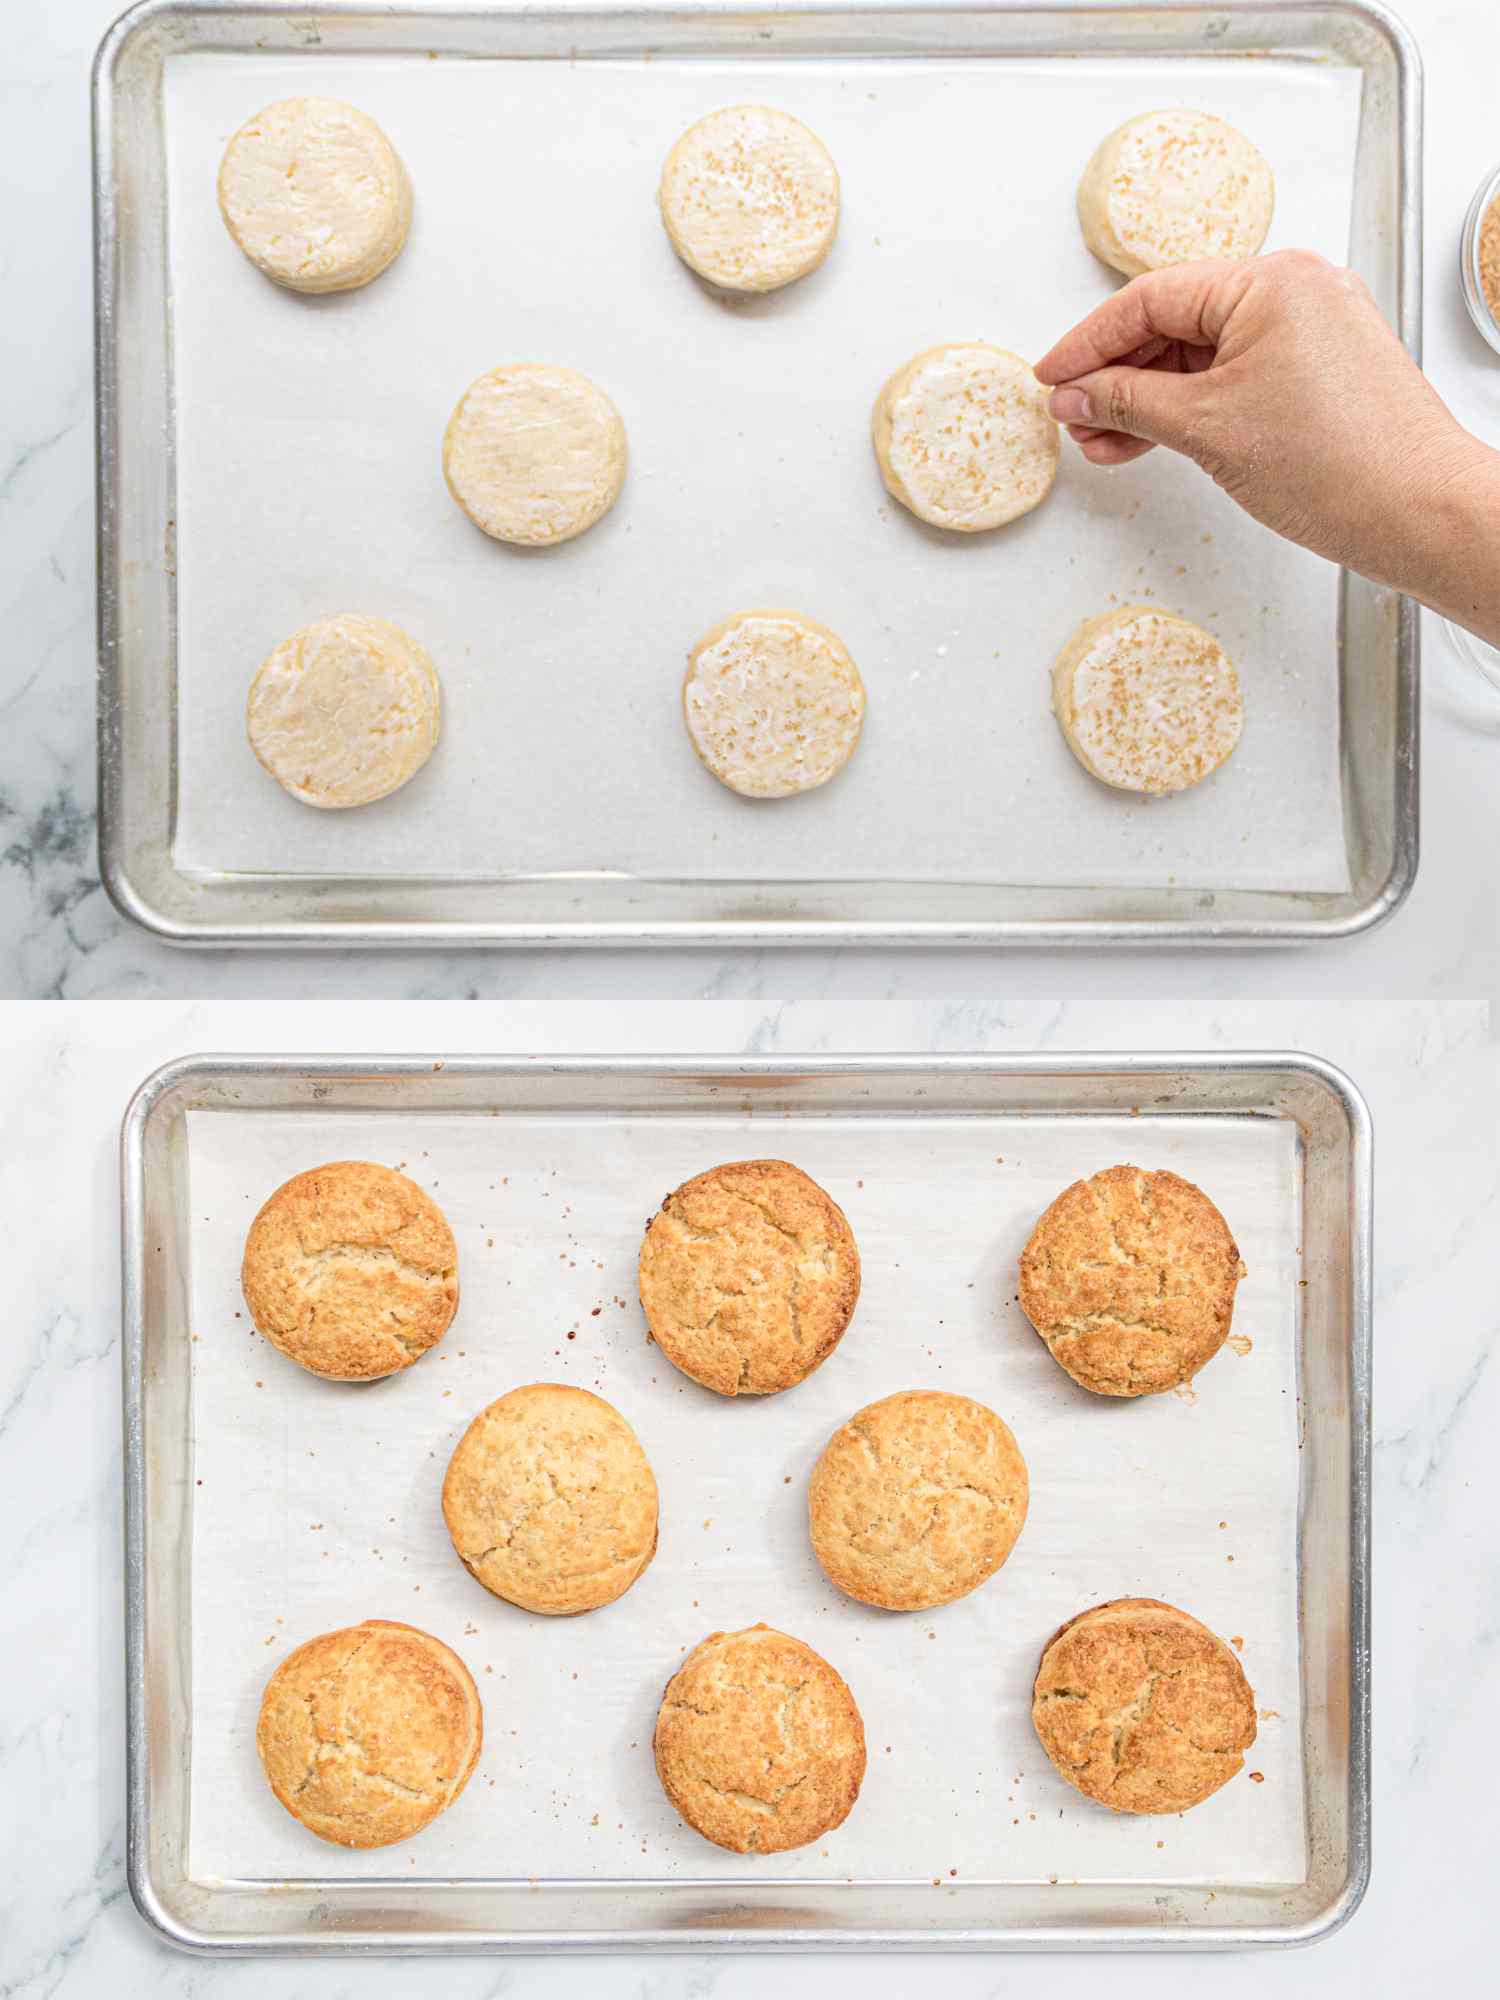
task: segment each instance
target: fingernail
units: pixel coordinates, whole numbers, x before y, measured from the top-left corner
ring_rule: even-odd
[[[1066,385],[1054,391],[1050,398],[1049,407],[1052,417],[1062,423],[1076,423],[1089,424],[1093,422],[1089,397],[1083,389]]]

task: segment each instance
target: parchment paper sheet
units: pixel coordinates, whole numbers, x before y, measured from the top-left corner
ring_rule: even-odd
[[[1034,358],[1115,282],[1083,247],[1073,205],[1078,173],[1101,135],[1132,113],[1184,100],[1228,116],[1261,144],[1278,178],[1272,239],[1346,256],[1360,88],[1357,71],[1290,61],[471,62],[192,54],[167,64],[169,206],[177,394],[180,773],[175,859],[182,869],[463,876],[572,871],[751,881],[872,878],[1337,890],[1348,886],[1339,785],[1335,571],[1256,527],[1192,468],[1162,453],[1113,474],[1090,470],[1067,445],[1054,494],[1024,521],[981,538],[930,532],[884,495],[867,433],[872,400],[888,374],[925,345],[984,337]],[[403,256],[366,291],[308,300],[273,287],[234,248],[216,210],[214,176],[231,132],[269,100],[306,92],[353,98],[386,127],[415,181],[415,221]],[[244,741],[244,696],[260,659],[301,623],[346,609],[393,617],[429,648],[444,681],[445,739],[419,780],[378,806],[339,815],[299,806],[262,773]],[[1048,709],[1047,668],[1082,617],[1147,594],[1218,632],[1242,673],[1248,726],[1230,765],[1195,794],[1136,803],[1089,780],[1067,750]],[[864,740],[845,775],[814,795],[771,805],[738,800],[698,766],[682,725],[678,690],[690,646],[725,614],[764,605],[797,608],[835,628],[856,657],[871,696]],[[820,132],[841,168],[844,223],[830,260],[810,279],[748,306],[717,300],[673,256],[655,209],[660,162],[677,134],[709,108],[749,99],[783,104]],[[632,460],[623,499],[602,526],[555,550],[519,553],[485,539],[448,497],[439,466],[443,429],[460,394],[482,371],[515,359],[560,360],[599,381],[623,411]]]
[[[194,1461],[191,1872],[198,1878],[409,1876],[684,1878],[1087,1879],[1261,1883],[1304,1876],[1295,1549],[1298,1469],[1294,1351],[1300,1226],[1295,1130],[1284,1121],[1213,1118],[660,1118],[277,1115],[208,1111],[189,1114]],[[780,1397],[724,1401],[682,1378],[646,1339],[633,1278],[642,1225],[669,1189],[716,1160],[789,1155],[844,1204],[863,1253],[864,1289],[852,1327],[822,1370]],[[1222,1351],[1194,1393],[1114,1403],[1072,1386],[1014,1304],[1016,1260],[1038,1212],[1068,1180],[1121,1159],[1180,1170],[1219,1201],[1249,1266],[1234,1319],[1251,1352]],[[264,1680],[302,1639],[372,1615],[417,1623],[454,1646],[473,1670],[485,1705],[485,1751],[465,1794],[416,1842],[361,1857],[314,1839],[273,1800],[256,1759],[253,1729]],[[662,1489],[661,1548],[642,1580],[615,1605],[581,1618],[546,1620],[494,1599],[459,1564],[440,1516],[440,1483],[456,1438],[481,1406],[511,1387],[537,1379],[575,1382],[611,1399],[637,1429]],[[889,1615],[840,1597],[823,1577],[806,1539],[805,1479],[828,1434],[864,1403],[907,1386],[973,1394],[1006,1417],[1030,1466],[1030,1516],[1007,1566],[976,1594],[934,1613]],[[251,1332],[237,1284],[245,1230],[263,1198],[295,1170],[351,1155],[401,1164],[443,1203],[460,1244],[461,1306],[445,1341],[401,1378],[362,1388],[319,1383]],[[1040,1648],[1062,1620],[1094,1602],[1130,1593],[1176,1602],[1242,1648],[1264,1719],[1244,1773],[1186,1817],[1127,1819],[1086,1803],[1050,1770],[1029,1724],[1030,1685]],[[844,1673],[865,1717],[870,1762],[863,1794],[843,1829],[810,1848],[768,1861],[722,1854],[679,1822],[658,1787],[649,1744],[661,1687],[699,1638],[762,1620],[805,1638]]]

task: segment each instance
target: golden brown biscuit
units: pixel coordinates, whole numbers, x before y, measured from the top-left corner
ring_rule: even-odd
[[[1084,1794],[1119,1811],[1148,1814],[1179,1812],[1204,1801],[1239,1771],[1257,1732],[1254,1696],[1235,1652],[1189,1614],[1157,1600],[1126,1598],[1087,1610],[1059,1629],[1043,1652],[1034,1684],[1032,1719],[1043,1748],[1060,1775]]]
[[[277,1667],[263,1693],[256,1733],[257,1750],[276,1799],[301,1823],[322,1839],[358,1849],[383,1846],[415,1835],[453,1802],[469,1779],[482,1746],[482,1710],[477,1688],[466,1666],[445,1644],[414,1626],[370,1619],[357,1626],[324,1634],[302,1644]]]
[[[760,1624],[733,1634],[713,1633],[691,1652],[666,1687],[655,1728],[654,1751],[660,1780],[674,1808],[705,1838],[737,1853],[770,1854],[805,1845],[842,1824],[858,1796],[866,1761],[863,1721],[845,1681],[820,1655],[802,1642]]]
[[[726,1164],[699,1174],[667,1197],[646,1231],[639,1258],[639,1293],[652,1335],[668,1359],[698,1382],[726,1396],[775,1393],[797,1383],[827,1358],[850,1322],[859,1293],[860,1265],[854,1238],[842,1210],[809,1176],[782,1160],[756,1160]]]
[[[1237,1283],[1246,1272],[1223,1216],[1201,1190],[1174,1173],[1117,1165],[1073,1184],[1055,1199],[1041,1217],[1020,1257],[1020,1304],[1057,1361],[1081,1386],[1100,1394],[1128,1397],[1165,1391],[1190,1378],[1217,1353],[1229,1331]]]
[[[976,1589],[1004,1564],[1026,1519],[1028,1471],[1011,1431],[993,1411],[966,1397],[938,1392],[907,1390],[868,1405],[833,1434],[813,1470],[808,1493],[810,1533],[815,1552],[831,1582],[861,1602],[893,1610],[927,1609],[948,1603]]]
[[[407,1368],[435,1344],[450,1324],[458,1302],[457,1249],[443,1212],[417,1184],[392,1169],[365,1161],[339,1161],[302,1172],[274,1191],[250,1226],[242,1264],[242,1287],[253,1324],[272,1344],[309,1371],[332,1380],[370,1381]]]
[[[443,1514],[456,1549],[470,1571],[489,1591],[526,1610],[549,1615],[569,1615],[599,1608],[624,1594],[649,1565],[657,1547],[658,1497],[653,1472],[631,1426],[609,1403],[580,1388],[540,1383],[518,1388],[494,1401],[473,1420],[452,1455],[442,1491]]]

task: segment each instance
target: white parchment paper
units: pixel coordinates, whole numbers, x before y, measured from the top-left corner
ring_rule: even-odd
[[[871,402],[887,375],[923,346],[982,337],[1035,357],[1115,282],[1083,247],[1073,204],[1078,174],[1101,134],[1132,113],[1183,100],[1228,116],[1262,146],[1277,176],[1272,239],[1346,256],[1360,87],[1355,70],[1287,61],[475,62],[192,54],[167,63],[168,186],[178,431],[179,789],[175,860],[184,870],[473,876],[581,871],[768,882],[815,877],[1336,890],[1348,887],[1339,782],[1335,572],[1254,525],[1192,468],[1162,453],[1111,474],[1090,470],[1068,446],[1054,494],[1025,520],[982,538],[929,531],[883,494],[867,433]],[[415,220],[406,252],[366,291],[310,300],[277,290],[236,251],[215,208],[217,162],[232,131],[268,100],[306,92],[353,98],[388,130],[415,181]],[[429,648],[444,681],[445,739],[422,776],[387,802],[343,815],[300,807],[260,770],[244,741],[244,695],[260,659],[301,623],[347,609],[393,617]],[[1047,667],[1083,616],[1144,596],[1205,624],[1224,640],[1243,677],[1248,725],[1229,767],[1192,794],[1152,804],[1106,790],[1076,765],[1049,713]],[[655,186],[667,147],[703,111],[749,97],[785,105],[824,137],[843,176],[843,225],[831,259],[810,279],[748,306],[717,300],[673,256],[656,213]],[[864,740],[845,775],[818,793],[771,805],[737,799],[698,766],[681,723],[678,689],[689,648],[729,612],[767,605],[796,608],[835,628],[858,661],[871,698]],[[441,433],[462,390],[484,370],[518,358],[563,361],[604,385],[625,416],[632,461],[622,502],[599,528],[556,550],[520,553],[489,541],[460,514],[440,476]]]
[[[352,1116],[201,1111],[189,1115],[194,1434],[190,1872],[194,1877],[799,1878],[1102,1880],[1276,1884],[1304,1879],[1296,1566],[1298,1455],[1294,1356],[1300,1222],[1295,1129],[1284,1121],[1218,1118],[877,1118]],[[633,1276],[642,1226],[667,1190],[714,1161],[772,1153],[793,1157],[844,1205],[862,1250],[864,1287],[852,1328],[822,1370],[780,1397],[723,1401],[679,1375],[646,1339]],[[1182,1171],[1220,1202],[1248,1265],[1234,1321],[1250,1352],[1222,1351],[1188,1393],[1115,1403],[1078,1390],[1057,1368],[1015,1304],[1016,1259],[1039,1210],[1070,1179],[1121,1159]],[[344,1852],[301,1830],[269,1793],[253,1747],[259,1696],[272,1668],[305,1638],[373,1615],[420,1624],[456,1648],[474,1672],[486,1709],[484,1754],[463,1797],[414,1842],[370,1855]],[[515,1385],[536,1379],[570,1381],[606,1396],[630,1419],[653,1463],[663,1499],[660,1553],[639,1583],[611,1608],[551,1621],[492,1598],[458,1562],[440,1515],[440,1484],[454,1443],[478,1408]],[[1005,1569],[970,1597],[934,1613],[889,1615],[842,1598],[823,1577],[807,1542],[804,1484],[822,1443],[859,1406],[907,1386],[975,1395],[1007,1418],[1030,1466],[1030,1518]],[[350,1155],[402,1165],[443,1203],[460,1245],[461,1310],[442,1344],[400,1378],[363,1388],[319,1383],[250,1330],[237,1283],[245,1230],[262,1199],[293,1171]],[[1264,1718],[1245,1773],[1185,1817],[1128,1819],[1083,1801],[1049,1767],[1029,1724],[1029,1688],[1041,1646],[1063,1620],[1094,1602],[1130,1593],[1164,1598],[1238,1642]],[[659,1789],[649,1743],[663,1684],[699,1638],[762,1620],[804,1638],[845,1674],[866,1721],[870,1768],[846,1826],[813,1847],[768,1861],[724,1854],[681,1825]]]

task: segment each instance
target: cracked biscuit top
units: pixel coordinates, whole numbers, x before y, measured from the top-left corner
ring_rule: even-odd
[[[1238,1772],[1257,1732],[1254,1696],[1235,1652],[1189,1614],[1157,1600],[1126,1598],[1083,1612],[1059,1630],[1043,1652],[1033,1690],[1033,1722],[1043,1747],[1059,1774],[1083,1794],[1119,1811],[1146,1814],[1180,1812],[1205,1800]]]
[[[806,1845],[842,1824],[858,1796],[867,1761],[861,1715],[844,1680],[818,1653],[796,1639],[760,1624],[735,1633],[713,1633],[690,1653],[665,1690],[653,1736],[657,1769],[668,1798],[684,1820],[707,1839],[737,1853],[770,1854]]]
[[[847,1328],[859,1295],[861,1265],[852,1232],[839,1206],[809,1176],[782,1160],[757,1160],[725,1164],[698,1175],[668,1196],[646,1231],[639,1258],[639,1293],[652,1336],[667,1358],[696,1381],[725,1396],[774,1393],[798,1383],[828,1356]]]
[[[1165,1391],[1189,1379],[1217,1353],[1230,1329],[1236,1286],[1245,1273],[1238,1249],[1220,1212],[1200,1189],[1174,1173],[1117,1165],[1073,1184],[1055,1199],[1041,1217],[1020,1257],[1020,1305],[1058,1363],[1083,1387],[1100,1394],[1128,1397]]]
[[[392,1169],[370,1162],[341,1160],[292,1177],[271,1195],[249,1228],[242,1265],[242,1290],[254,1325],[272,1344],[312,1373],[334,1380],[359,1381],[383,1377],[407,1368],[440,1339],[454,1317],[458,1296],[456,1240],[441,1210],[416,1183]]]
[[[590,1611],[621,1597],[648,1567],[657,1547],[658,1495],[652,1469],[630,1425],[610,1404],[589,1392],[566,1385],[540,1383],[517,1388],[489,1405],[473,1420],[452,1455],[442,1490],[443,1513],[456,1550],[475,1577],[494,1594],[533,1613],[566,1615]]]
[[[458,1797],[476,1764],[482,1743],[482,1707],[468,1667],[445,1644],[414,1626],[370,1619],[357,1626],[321,1635],[302,1644],[277,1667],[263,1693],[255,1740],[265,1774],[277,1799],[300,1822],[322,1839],[358,1849],[384,1846],[419,1832]]]
[[[860,1410],[830,1438],[811,1475],[808,1498],[811,1540],[822,1567],[837,1588],[860,1601],[892,1610],[928,1609],[965,1597],[1005,1563],[1025,1521],[1028,1498],[1027,1467],[1010,1429],[992,1410],[964,1396],[912,1390],[893,1395]]]

